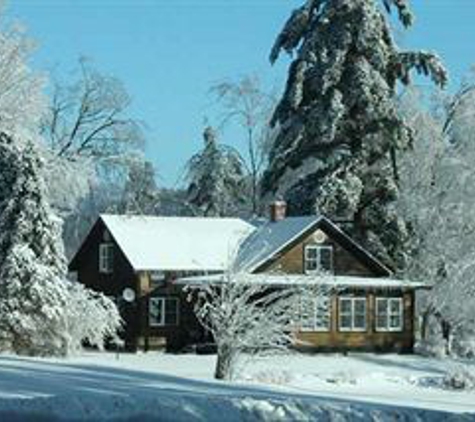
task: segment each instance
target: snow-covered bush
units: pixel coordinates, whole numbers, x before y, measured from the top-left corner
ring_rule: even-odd
[[[446,373],[443,378],[443,387],[454,390],[462,390],[475,389],[475,369],[463,364],[457,364],[450,368]]]
[[[108,340],[114,344],[121,344],[117,332],[123,323],[119,312],[114,302],[103,294],[87,288],[79,283],[66,281],[68,293],[68,302],[65,314],[65,340],[68,354],[76,353],[82,349],[83,342],[102,350]]]

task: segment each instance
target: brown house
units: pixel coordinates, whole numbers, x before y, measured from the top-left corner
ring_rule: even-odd
[[[276,285],[289,282],[302,283],[314,282],[328,283],[334,292],[323,307],[310,297],[302,307],[302,318],[297,332],[298,345],[317,350],[363,350],[408,352],[412,350],[414,337],[414,293],[421,285],[390,278],[391,271],[355,242],[332,222],[323,216],[291,217],[285,218],[285,204],[274,203],[269,221],[254,225],[239,219],[155,217],[137,217],[104,215],[99,218],[71,263],[70,270],[76,272],[79,281],[116,298],[126,323],[125,339],[129,349],[164,347],[174,350],[208,340],[194,315],[182,285],[198,280],[215,279],[228,267],[233,256],[235,265],[255,278],[256,282],[263,278]],[[128,302],[122,298],[125,288],[135,291],[135,300]],[[322,271],[329,275],[322,278]]]

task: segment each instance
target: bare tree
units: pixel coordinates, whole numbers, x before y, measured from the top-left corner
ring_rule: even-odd
[[[80,59],[80,79],[71,85],[62,85],[58,84],[54,85],[50,110],[43,122],[42,133],[52,149],[56,151],[58,156],[73,159],[79,157],[93,157],[100,160],[115,157],[140,146],[143,142],[143,134],[139,123],[127,115],[128,108],[130,104],[130,98],[121,82],[116,78],[103,75],[93,68],[85,59]]]
[[[262,89],[259,79],[255,76],[245,76],[236,81],[224,81],[211,86],[211,92],[222,106],[224,110],[222,121],[223,125],[231,121],[236,122],[245,132],[245,140],[247,153],[246,165],[250,178],[252,206],[252,212],[257,214],[258,208],[259,193],[258,191],[260,178],[275,131],[270,128],[269,123],[275,102],[275,98]]]
[[[217,348],[217,358],[214,375],[216,379],[233,379],[245,353],[248,357],[267,351],[287,350],[295,341],[295,334],[300,325],[302,304],[309,298],[322,299],[328,292],[324,285],[316,283],[303,286],[292,282],[291,277],[281,276],[284,283],[272,284],[265,274],[255,279],[250,274],[227,271],[220,282],[210,283],[198,283],[188,288],[191,293],[196,315],[201,324],[213,335]],[[319,300],[319,306],[325,306],[325,300]]]

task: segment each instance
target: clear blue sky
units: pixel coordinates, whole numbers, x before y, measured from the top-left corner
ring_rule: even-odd
[[[147,124],[147,155],[157,166],[160,184],[174,186],[186,160],[202,146],[201,134],[206,116],[212,124],[218,120],[208,93],[210,84],[226,78],[233,78],[252,73],[259,75],[266,87],[282,90],[285,79],[288,60],[280,60],[277,66],[271,67],[266,58],[276,35],[293,8],[301,4],[304,0],[9,0],[8,15],[22,21],[39,44],[33,63],[39,69],[64,77],[75,68],[79,56],[84,55],[92,59],[98,69],[121,79],[133,98],[132,114]],[[398,36],[399,43],[408,48],[421,48],[437,51],[443,58],[451,73],[451,89],[455,88],[463,76],[475,62],[475,0],[412,0],[412,6],[417,18],[414,28]],[[234,129],[222,134],[223,141],[239,146],[240,133]]]

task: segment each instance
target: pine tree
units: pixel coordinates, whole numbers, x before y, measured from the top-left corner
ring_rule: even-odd
[[[3,134],[0,137],[0,165],[2,177],[0,183],[0,196],[3,200],[0,204],[0,331],[2,338],[2,347],[10,348],[19,353],[41,354],[60,349],[63,342],[62,321],[68,297],[66,287],[58,279],[65,274],[66,268],[59,226],[53,217],[47,202],[44,184],[40,174],[40,159],[32,144],[27,144],[23,150],[19,149],[9,137]]]
[[[189,180],[188,195],[188,202],[198,208],[203,216],[231,216],[236,215],[245,203],[245,176],[241,159],[238,153],[230,147],[218,144],[214,130],[209,126],[204,132],[205,147],[202,151],[191,158],[188,164],[187,179]]]
[[[398,195],[397,152],[411,147],[411,133],[399,114],[394,99],[398,82],[408,84],[411,69],[431,77],[434,82],[442,86],[446,83],[447,75],[437,55],[424,52],[402,52],[397,49],[385,16],[375,0],[307,0],[303,6],[295,10],[275,42],[270,58],[273,63],[283,49],[289,53],[296,52],[296,57],[290,67],[286,89],[273,117],[273,123],[281,127],[271,152],[269,167],[263,178],[262,189],[264,196],[283,195],[289,204],[289,211],[294,214],[323,213],[334,219],[346,220],[352,223],[352,234],[387,264],[395,267],[403,265],[407,232],[405,223],[397,214],[394,202]],[[412,16],[405,0],[383,0],[388,13],[395,7],[403,25],[408,28],[412,23]]]
[[[125,184],[122,205],[123,210],[127,213],[139,215],[155,215],[158,213],[160,204],[159,193],[155,180],[155,172],[152,164],[148,161],[140,161],[131,165],[128,172],[127,180]]]
[[[59,221],[52,212],[47,200],[47,195],[42,172],[42,161],[35,145],[28,143],[19,145],[10,137],[0,132],[0,349],[22,354],[41,355],[65,355],[80,348],[82,340],[87,339],[100,348],[107,337],[113,337],[120,325],[120,316],[113,302],[101,294],[96,294],[66,280],[66,267]]]

